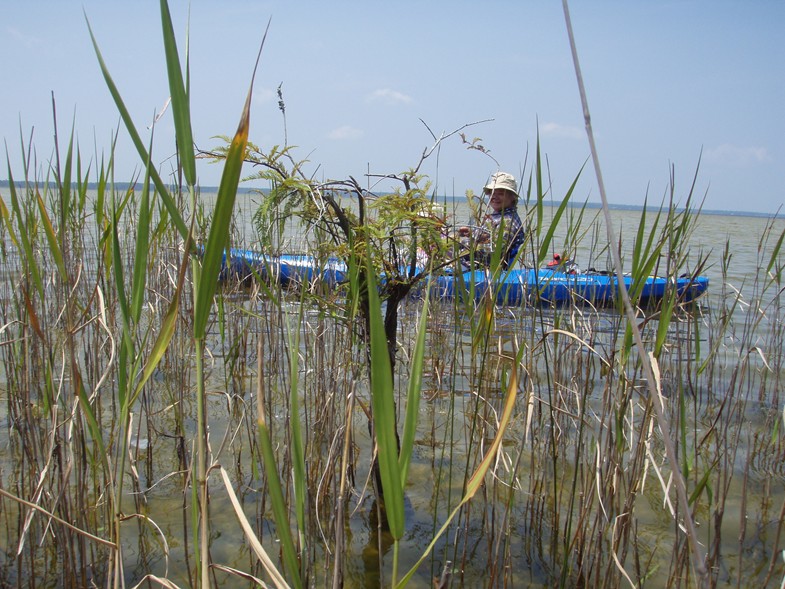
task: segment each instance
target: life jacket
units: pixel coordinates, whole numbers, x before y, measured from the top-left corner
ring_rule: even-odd
[[[552,260],[551,260],[547,263],[547,267],[552,268],[556,267],[562,264],[562,259],[560,254],[558,253],[554,253],[553,256]]]

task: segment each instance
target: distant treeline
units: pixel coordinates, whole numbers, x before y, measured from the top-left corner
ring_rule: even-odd
[[[114,182],[113,185],[116,190],[126,190],[133,186],[140,187],[142,181],[134,183],[128,182]],[[261,192],[268,192],[269,190],[264,188],[246,187],[239,187],[237,192],[241,194]],[[209,186],[203,186],[199,189],[204,192],[217,192],[217,187]],[[95,190],[99,187],[97,182],[88,182],[87,187],[91,190]],[[0,180],[0,188],[8,188],[11,183],[7,180]],[[24,186],[24,182],[16,181],[15,184],[17,188],[21,188]],[[154,188],[152,182],[150,185],[151,189]],[[73,184],[72,187],[75,188],[77,184]]]
[[[712,215],[739,216],[769,218],[781,218],[785,215],[781,212],[776,213],[765,213],[742,211],[711,210],[707,209],[703,209],[700,214]],[[238,194],[268,193],[270,189],[255,187],[238,187]],[[615,204],[610,204],[609,207],[614,210],[640,211],[644,208],[639,205]],[[129,182],[114,182],[113,186],[119,190],[126,190],[133,185]],[[208,193],[213,193],[217,192],[217,187],[211,186],[201,186],[200,191]],[[586,202],[585,207],[589,209],[598,209],[602,207],[601,203],[591,202]],[[463,200],[464,196],[441,196],[438,200]],[[8,188],[11,183],[7,180],[0,180],[0,188]],[[576,201],[569,204],[573,208],[579,208],[585,205],[583,203]],[[88,189],[97,190],[97,183],[93,182],[88,182]],[[25,183],[16,181],[15,185],[19,188],[23,187]],[[138,186],[141,183],[134,183]]]

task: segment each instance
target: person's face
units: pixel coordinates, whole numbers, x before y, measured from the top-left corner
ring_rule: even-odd
[[[515,202],[515,195],[510,191],[500,188],[495,188],[489,195],[489,203],[492,209],[496,212],[500,212],[507,208],[512,207]]]

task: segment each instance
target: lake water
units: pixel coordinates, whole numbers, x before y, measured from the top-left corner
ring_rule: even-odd
[[[493,473],[438,543],[410,586],[427,588],[447,567],[456,586],[551,587],[563,559],[571,564],[566,586],[579,580],[587,586],[628,586],[610,554],[622,561],[626,574],[650,587],[673,587],[689,575],[684,538],[669,510],[674,497],[657,430],[647,410],[637,364],[608,371],[602,361],[619,362],[619,318],[615,311],[496,309],[490,338],[483,340],[477,314],[434,301],[415,449],[406,490],[406,531],[401,543],[401,573],[414,564],[460,497],[467,478],[494,436],[515,348],[524,347],[517,406]],[[784,546],[785,422],[776,427],[785,406],[782,312],[778,283],[767,281],[765,271],[785,221],[738,215],[703,214],[695,222],[683,271],[703,262],[701,273],[711,279],[708,295],[671,325],[662,358],[664,390],[673,419],[687,420],[677,439],[694,497],[702,551],[710,557],[717,584],[779,587],[785,568],[775,562]],[[326,303],[305,308],[298,359],[309,478],[307,553],[311,587],[330,586],[336,528],[344,530],[343,565],[345,587],[370,587],[390,581],[391,538],[380,530],[368,470],[371,447],[363,404],[368,404],[363,352],[339,318],[343,302],[325,295]],[[44,341],[20,321],[26,304],[19,294],[19,260],[7,235],[3,260],[0,405],[0,488],[58,514],[103,538],[107,482],[87,427],[71,393],[62,320],[65,301],[61,292],[41,301],[40,326],[54,336]],[[285,481],[291,477],[287,420],[291,325],[297,325],[300,299],[283,297],[279,306],[262,293],[228,291],[211,332],[208,393],[210,439],[217,462],[229,472],[245,512],[276,562],[278,549],[255,439],[256,350],[261,341],[270,418]],[[194,450],[193,352],[184,327],[134,412],[131,465],[126,473],[123,534],[125,581],[131,586],[149,572],[188,587],[193,561],[189,478],[184,467]],[[66,585],[62,572],[69,556],[89,562],[99,580],[102,554],[81,536],[64,545],[68,531],[5,497],[0,504],[0,584]],[[111,363],[118,340],[107,335],[117,308],[93,249],[85,254],[84,296],[71,302],[80,312],[80,359],[89,393]],[[263,576],[244,539],[218,474],[211,475],[212,562]],[[601,221],[576,245],[568,245],[567,218],[555,234],[553,251],[568,253],[582,267],[607,267],[606,239]],[[116,457],[116,367],[93,399],[113,461]],[[399,412],[405,408],[406,360],[421,304],[416,300],[402,309],[398,388]],[[176,268],[172,251],[160,259],[161,270],[150,284],[150,311],[164,307]],[[623,257],[628,263],[641,211],[612,210]],[[259,197],[242,193],[238,198],[237,246],[253,247],[251,217]],[[351,477],[341,522],[337,510],[339,463],[346,425],[354,434],[348,449]],[[457,225],[467,218],[469,209],[459,199],[447,205]],[[26,515],[33,523],[20,557],[16,556]],[[218,585],[237,587],[238,577],[216,570]],[[297,247],[303,235],[292,226],[283,241]],[[695,365],[712,354],[721,360],[699,372]],[[48,393],[61,400],[52,414],[42,400]],[[641,315],[651,337],[658,318]],[[597,209],[587,209],[581,225],[588,228]],[[781,251],[772,270],[782,270],[785,256]],[[580,340],[558,337],[558,329],[579,336]],[[44,284],[57,283],[51,266]],[[555,209],[545,206],[545,224]]]
[[[693,271],[698,262],[705,259],[706,263],[700,272],[711,279],[710,298],[724,292],[723,286],[740,290],[747,297],[754,296],[752,279],[759,267],[769,262],[768,256],[774,248],[779,237],[785,230],[785,216],[748,215],[741,212],[710,212],[697,215],[688,241],[690,252],[683,271]],[[565,232],[570,223],[570,217],[578,214],[578,209],[567,209],[553,239],[553,253],[568,251],[581,268],[611,269],[611,261],[604,246],[607,242],[604,218],[599,208],[586,208],[580,225],[587,228],[577,247],[565,248],[564,244],[567,239]],[[629,271],[629,261],[641,217],[641,211],[629,208],[613,208],[611,212],[615,234],[621,245],[622,263],[627,265],[624,270]],[[239,224],[241,247],[252,247],[254,231],[250,220],[262,197],[253,193],[239,194],[236,206],[238,219],[245,222]],[[455,197],[439,200],[449,223],[459,225],[468,221],[470,210],[464,198]],[[287,233],[291,247],[297,248],[302,240],[300,227],[293,222]],[[543,207],[543,226],[547,228],[557,208],[557,204]],[[521,203],[519,210],[522,217],[534,217],[535,211]],[[658,211],[649,207],[647,227],[651,229]],[[214,198],[214,192],[205,194],[207,206]],[[785,259],[785,252],[779,251],[780,267]],[[723,263],[726,252],[729,256],[725,268]]]
[[[785,220],[738,214],[701,214],[693,221],[682,272],[693,272],[700,263],[700,273],[710,278],[709,294],[699,302],[697,311],[703,327],[696,353],[704,359],[711,349],[721,361],[694,380],[697,399],[695,418],[703,435],[712,429],[711,416],[723,415],[712,403],[726,404],[723,394],[732,389],[735,403],[741,403],[730,418],[736,442],[725,447],[733,461],[727,466],[731,474],[719,477],[727,482],[721,507],[727,513],[722,526],[723,540],[746,537],[745,519],[756,519],[761,536],[756,541],[742,540],[743,551],[724,545],[725,558],[714,558],[714,566],[744,568],[740,575],[742,587],[752,578],[752,568],[760,573],[767,561],[775,562],[783,541],[773,546],[774,530],[782,529],[783,519],[776,509],[785,502],[785,461],[785,453],[780,449],[766,459],[759,438],[770,435],[772,426],[785,418],[785,359],[783,355],[783,310],[780,301],[781,276],[775,277],[785,266],[785,248],[772,261],[772,253],[785,229]],[[471,399],[474,385],[470,376],[448,375],[434,378],[428,422],[445,424],[456,418],[456,428],[466,428],[465,416],[477,410]],[[570,216],[578,213],[569,209],[554,236],[554,252],[568,253],[582,267],[610,268],[601,211],[587,208],[581,226],[592,227],[577,245],[565,246]],[[433,469],[441,454],[426,443],[413,467],[413,483],[409,489],[414,529],[429,530],[428,522],[439,496],[415,481],[438,479],[441,472]],[[663,539],[661,498],[655,493],[636,505],[640,526],[636,533],[650,545],[659,545]],[[626,271],[641,217],[640,210],[613,209],[611,213]],[[582,333],[594,336],[597,347],[611,354],[614,346],[615,319],[601,313]],[[496,319],[514,334],[511,339],[527,333],[542,334],[537,317],[514,311]],[[537,576],[531,553],[516,545],[524,572],[514,577],[513,586],[538,586],[548,583]],[[448,218],[461,225],[468,216],[468,209],[461,199],[447,201]],[[354,530],[356,546],[354,553],[367,551],[373,532],[362,525]],[[689,365],[691,358],[683,358],[663,376],[667,387],[678,389],[678,363]],[[758,499],[773,509],[750,510],[747,496],[751,488],[769,497]],[[700,533],[708,551],[718,530],[712,530],[705,513]],[[477,583],[484,576],[473,568],[463,571],[465,583]],[[532,504],[527,499],[514,517],[526,522]],[[447,321],[445,337],[450,338],[456,329],[470,329]],[[665,578],[648,579],[647,587],[669,586]],[[534,464],[535,445],[518,455]],[[718,328],[730,313],[733,327],[722,333]],[[672,336],[677,340],[694,337],[683,327]],[[518,532],[525,536],[536,532],[533,520]],[[543,225],[547,226],[555,209],[545,206]],[[714,577],[732,582],[734,572],[724,571]],[[463,395],[460,409],[455,408],[455,391]],[[434,432],[423,431],[421,435],[433,443]],[[655,214],[648,212],[648,227],[653,226]],[[601,384],[594,392],[600,400],[603,393]],[[244,207],[256,208],[252,196]],[[668,555],[657,567],[667,568]],[[362,561],[371,571],[375,570],[372,562]],[[479,539],[474,548],[487,547]],[[602,404],[598,400],[595,409],[600,414]],[[764,272],[771,263],[773,274]],[[773,576],[772,585],[783,577]],[[559,320],[548,315],[546,322]],[[429,359],[437,366],[440,359]],[[460,476],[454,484],[460,488]]]

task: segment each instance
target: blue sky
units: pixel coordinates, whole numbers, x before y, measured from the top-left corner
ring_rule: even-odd
[[[467,148],[453,135],[425,165],[439,195],[463,195],[467,189],[478,190],[497,167],[518,175],[529,173],[538,130],[556,200],[561,198],[590,154],[560,1],[502,2],[383,2],[195,1],[187,2],[170,3],[181,52],[189,26],[194,136],[199,149],[217,146],[216,135],[231,135],[236,128],[259,44],[269,17],[272,21],[254,90],[250,140],[265,148],[284,143],[284,124],[274,92],[281,83],[286,107],[286,136],[297,157],[310,160],[307,170],[321,179],[401,172],[415,165],[433,140],[423,121],[437,135],[482,120],[465,130],[468,139],[479,137],[492,157]],[[673,170],[676,201],[683,204],[697,170],[696,194],[709,209],[774,213],[785,204],[785,3],[780,1],[581,1],[569,5],[609,202],[624,204],[658,203],[667,195]],[[84,18],[89,18],[105,60],[139,128],[145,130],[168,97],[157,1],[39,0],[32,2],[0,1],[0,47],[4,83],[0,98],[0,129],[15,177],[22,176],[20,137],[32,137],[38,169],[45,170],[53,154],[52,93],[56,102],[61,145],[73,128],[85,161],[107,154],[119,118],[99,70]],[[173,149],[171,113],[166,113],[156,126],[155,160],[164,172],[170,171]],[[121,127],[116,156],[116,180],[128,180],[141,165]],[[575,191],[575,200],[600,201],[590,161]],[[198,171],[202,186],[217,186],[221,168],[202,160]],[[377,191],[392,186],[376,183]]]

